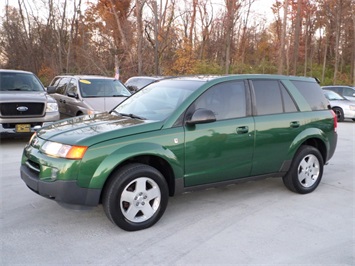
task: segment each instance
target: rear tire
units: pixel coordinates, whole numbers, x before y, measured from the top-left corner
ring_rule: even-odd
[[[333,110],[337,117],[337,121],[339,122],[343,122],[344,120],[344,113],[342,109],[338,107],[334,107]]]
[[[324,162],[319,150],[311,146],[304,145],[300,147],[293,160],[290,168],[287,174],[283,177],[283,181],[286,187],[290,190],[294,192],[302,194],[306,194],[312,192],[316,189],[320,182],[322,177],[323,172]]]
[[[115,173],[105,188],[102,201],[105,213],[111,221],[121,228],[127,231],[134,231],[147,228],[155,224],[162,216],[167,206],[168,200],[168,188],[165,180],[162,174],[156,169],[150,166],[136,163],[124,166]]]

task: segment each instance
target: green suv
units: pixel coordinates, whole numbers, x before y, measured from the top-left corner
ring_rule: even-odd
[[[164,79],[151,84],[125,100],[110,112],[76,117],[56,122],[39,130],[24,149],[21,165],[21,177],[30,189],[43,196],[61,202],[78,205],[93,206],[102,204],[109,219],[124,230],[133,231],[150,227],[160,219],[166,209],[169,197],[184,192],[260,178],[282,177],[285,185],[291,191],[302,194],[313,192],[321,181],[324,166],[334,153],[337,141],[337,120],[316,80],[311,78],[269,75],[233,75],[229,76],[205,76]]]

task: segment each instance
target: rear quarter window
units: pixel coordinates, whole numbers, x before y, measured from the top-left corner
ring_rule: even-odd
[[[293,84],[299,91],[306,100],[310,106],[313,111],[319,110],[323,110],[328,109],[328,101],[324,95],[321,88],[320,87],[316,82],[298,81],[292,80],[294,81],[291,81]]]

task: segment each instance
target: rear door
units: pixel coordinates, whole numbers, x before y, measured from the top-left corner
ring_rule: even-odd
[[[253,99],[254,105],[253,112],[255,116],[255,148],[251,175],[259,175],[278,172],[284,167],[283,163],[288,164],[290,161],[290,147],[295,138],[302,130],[303,126],[302,115],[299,111],[294,101],[284,86],[277,80],[253,80],[249,82],[253,88]]]
[[[217,121],[211,123],[191,125],[185,125],[185,186],[192,186],[223,181],[247,176],[250,174],[254,145],[254,120],[249,114],[250,108],[249,99],[246,87],[244,81],[234,81],[232,82],[226,82],[213,86],[203,94],[191,105],[186,114],[189,117],[196,109],[203,108],[212,110],[215,114]]]

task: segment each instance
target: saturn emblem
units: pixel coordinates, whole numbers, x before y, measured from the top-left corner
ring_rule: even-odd
[[[28,107],[24,106],[19,106],[18,108],[17,106],[17,111],[22,112],[24,112],[28,110]]]

